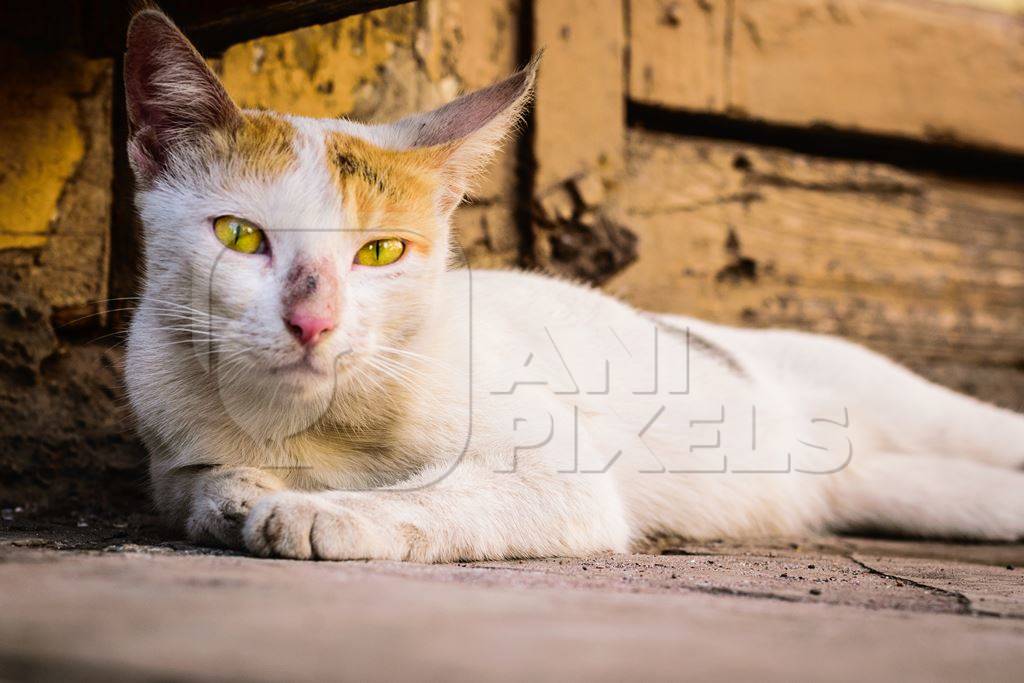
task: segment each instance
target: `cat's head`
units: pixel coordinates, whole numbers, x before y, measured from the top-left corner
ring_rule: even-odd
[[[339,119],[313,119],[238,108],[199,54],[166,16],[152,9],[138,13],[130,24],[125,61],[125,84],[130,131],[128,151],[137,186],[137,203],[144,228],[147,298],[168,330],[211,339],[220,358],[242,368],[237,374],[256,392],[286,384],[293,395],[287,400],[321,400],[334,388],[337,361],[355,365],[415,334],[431,306],[434,286],[449,263],[450,217],[478,172],[519,118],[533,87],[535,64],[490,87],[465,96],[437,110],[385,125],[365,125]]]

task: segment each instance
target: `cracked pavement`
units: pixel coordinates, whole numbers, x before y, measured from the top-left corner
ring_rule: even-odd
[[[791,680],[797,676],[847,680],[876,676],[909,680],[962,679],[1017,680],[1024,663],[1024,545],[949,544],[835,537],[750,543],[660,543],[661,554],[603,555],[590,558],[423,565],[382,562],[314,563],[255,559],[232,553],[198,548],[130,528],[65,529],[58,526],[6,530],[0,541],[0,679],[117,679],[390,680],[400,677],[453,680],[521,679],[595,680],[759,677],[763,680]]]

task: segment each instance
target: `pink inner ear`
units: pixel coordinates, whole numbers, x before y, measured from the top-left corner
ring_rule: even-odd
[[[532,69],[528,68],[513,75],[501,82],[461,97],[431,113],[421,124],[416,139],[415,146],[424,147],[440,145],[459,140],[466,137],[479,130],[525,95],[532,80]]]
[[[133,17],[128,31],[124,72],[127,112],[132,133],[129,143],[129,157],[139,180],[148,181],[155,177],[164,165],[169,147],[188,139],[188,134],[194,131],[228,127],[240,120],[241,114],[199,53],[166,16],[155,10],[144,10]]]
[[[128,140],[128,153],[130,162],[137,175],[139,180],[153,179],[159,172],[164,162],[162,147],[155,135],[152,127],[146,127],[135,134]]]

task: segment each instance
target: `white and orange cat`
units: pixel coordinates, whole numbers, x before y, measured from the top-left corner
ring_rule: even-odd
[[[1024,418],[935,386],[870,351],[840,340],[796,332],[743,330],[637,310],[593,289],[533,274],[453,268],[451,217],[468,188],[530,99],[536,65],[431,112],[384,126],[239,110],[189,42],[162,13],[148,9],[135,16],[128,34],[125,79],[138,207],[145,230],[145,286],[129,337],[126,385],[150,455],[153,490],[161,513],[195,542],[230,546],[264,556],[330,559],[374,558],[436,562],[625,551],[648,536],[671,535],[695,538],[791,535],[850,530],[1005,541],[1024,538]]]

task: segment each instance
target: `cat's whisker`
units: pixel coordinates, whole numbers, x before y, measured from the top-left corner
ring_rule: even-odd
[[[190,311],[204,315],[218,315],[180,302],[159,299],[151,297],[145,297],[144,300],[149,303],[160,304]]]
[[[380,354],[387,355],[398,355],[415,359],[449,371],[453,369],[450,364],[434,357],[419,353],[387,346],[378,346],[377,350]]]
[[[110,332],[102,335],[88,341],[88,343],[92,344],[117,335],[126,334],[126,332],[121,330]]]
[[[408,380],[408,378],[398,372],[394,369],[383,365],[374,365],[372,369],[381,375],[397,381],[404,382]]]
[[[206,341],[213,340],[224,342],[234,341],[238,338],[235,335],[218,330],[212,330],[204,328],[196,328],[184,326],[163,327],[162,330],[173,334],[166,335],[167,340],[186,340],[190,339]]]
[[[397,371],[416,377],[424,379],[429,379],[431,374],[421,369],[402,363],[398,362],[393,359],[389,359],[382,357],[377,357],[374,361],[380,365],[384,365]]]
[[[384,360],[378,357],[370,361],[368,368],[384,375],[401,385],[402,389],[418,399],[423,400],[432,400],[435,396],[423,387],[422,382],[418,382],[416,378],[427,378],[427,375],[417,375],[415,370],[406,366],[380,362]]]
[[[436,362],[438,359],[424,354],[405,349],[383,345],[379,345],[375,348],[382,352],[394,353]]]
[[[82,316],[63,323],[56,328],[61,329],[68,327],[84,320],[109,314],[126,311],[135,310],[135,307],[123,307],[121,308],[107,309]]]

